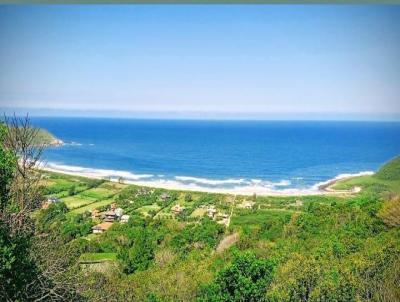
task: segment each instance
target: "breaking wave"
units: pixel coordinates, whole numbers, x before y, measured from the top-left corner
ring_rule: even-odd
[[[292,188],[290,180],[283,179],[279,181],[271,181],[259,179],[232,178],[226,179],[213,179],[189,176],[166,176],[162,174],[136,174],[131,172],[107,169],[98,169],[53,163],[41,164],[40,168],[51,171],[80,176],[102,179],[108,179],[112,181],[116,181],[123,177],[124,183],[168,189],[198,191],[209,192],[239,194],[250,195],[255,193],[261,195],[315,195],[323,193],[322,187],[340,179],[357,176],[374,174],[371,170],[353,174],[341,174],[332,179],[317,183],[311,186],[302,188]]]

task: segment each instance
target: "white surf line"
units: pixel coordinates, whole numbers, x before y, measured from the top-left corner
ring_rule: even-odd
[[[110,170],[85,168],[81,167],[60,165],[50,164],[51,168],[45,165],[39,166],[40,169],[58,173],[100,179],[106,179],[117,183],[119,175],[124,178],[124,183],[148,187],[184,191],[219,193],[224,194],[252,195],[255,193],[261,196],[295,196],[340,194],[347,192],[332,190],[326,190],[326,186],[331,183],[343,179],[358,176],[371,174],[374,172],[368,171],[352,174],[341,174],[330,180],[318,183],[309,188],[301,189],[293,189],[289,188],[283,189],[273,189],[273,184],[267,187],[258,185],[249,185],[242,187],[228,188],[230,189],[220,188],[209,188],[202,187],[194,183],[187,184],[181,183],[175,180],[162,179],[156,180],[144,180],[155,176],[151,174],[134,174],[130,172]],[[226,182],[226,180],[210,180],[213,182]],[[184,177],[187,179],[191,178],[196,179],[195,177]],[[275,184],[284,183],[281,180]],[[272,184],[272,182],[264,181],[268,184]],[[108,179],[111,175],[113,178]],[[236,181],[242,181],[242,179],[238,180]],[[228,180],[232,181],[233,179]]]

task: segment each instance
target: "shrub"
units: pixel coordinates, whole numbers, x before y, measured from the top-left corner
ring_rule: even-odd
[[[265,297],[266,291],[272,280],[273,275],[274,265],[272,261],[258,258],[253,253],[247,253],[240,255],[236,255],[231,265],[218,273],[215,281],[205,286],[201,289],[198,301],[254,301],[266,301]]]

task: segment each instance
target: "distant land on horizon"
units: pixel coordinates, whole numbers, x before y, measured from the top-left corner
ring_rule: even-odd
[[[150,119],[160,119],[217,120],[251,120],[258,121],[267,120],[276,121],[283,120],[290,121],[290,120],[319,121],[394,121],[392,122],[400,121],[400,113],[386,113],[368,114],[337,112],[339,113],[327,112],[295,112],[291,113],[275,112],[238,112],[220,111],[216,112],[202,111],[147,111],[111,110],[75,109],[41,108],[22,108],[0,107],[0,112],[4,115],[27,115],[34,117],[59,117],[104,118],[127,118]]]

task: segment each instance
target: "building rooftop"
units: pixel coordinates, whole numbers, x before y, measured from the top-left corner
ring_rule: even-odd
[[[114,223],[110,222],[105,222],[101,223],[92,227],[93,230],[104,230],[104,231],[109,229],[112,225]]]

